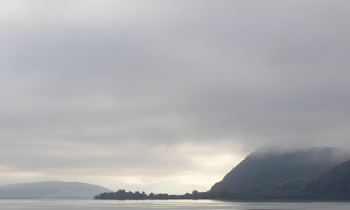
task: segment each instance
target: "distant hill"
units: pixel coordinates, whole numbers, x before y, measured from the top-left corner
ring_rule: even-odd
[[[51,181],[49,182],[44,182],[28,183],[20,184],[4,185],[0,186],[0,199],[91,199],[97,194],[104,192],[111,192],[111,190],[97,185],[93,185],[84,183],[74,182],[69,182]]]
[[[306,191],[311,197],[319,199],[343,199],[350,200],[350,160],[348,160],[330,170],[322,175],[307,187]]]
[[[230,171],[221,181],[217,183],[208,192],[219,197],[225,196],[231,198],[289,198],[305,198],[304,189],[322,174],[348,159],[349,155],[345,154],[334,148],[312,148],[305,150],[300,150],[282,153],[276,152],[255,152],[246,157],[243,161]],[[323,185],[319,184],[320,190]],[[329,177],[334,175],[324,175]],[[345,180],[339,180],[340,183]],[[321,181],[319,183],[325,183]]]

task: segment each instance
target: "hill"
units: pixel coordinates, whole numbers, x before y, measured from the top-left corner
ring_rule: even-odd
[[[111,192],[111,190],[97,185],[93,185],[84,183],[74,182],[67,182],[51,181],[49,182],[44,182],[28,183],[20,184],[4,185],[0,186],[0,199],[91,199],[97,194],[104,192]]]
[[[350,200],[350,160],[348,160],[330,170],[322,175],[308,186],[306,190],[309,196],[314,198],[321,199],[339,199]]]
[[[275,198],[305,198],[304,188],[312,183],[316,178],[349,158],[349,156],[337,149],[333,148],[315,148],[300,150],[282,153],[280,152],[255,152],[246,157],[243,161],[230,171],[221,181],[217,183],[210,189],[209,193],[220,198],[224,195],[229,198],[266,198],[270,199]]]

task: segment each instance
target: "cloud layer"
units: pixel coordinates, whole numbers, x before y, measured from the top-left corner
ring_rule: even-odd
[[[12,1],[0,0],[0,60],[1,64],[0,87],[1,102],[0,107],[0,176],[4,183],[53,179],[84,180],[112,188],[124,187],[152,191],[184,192],[193,189],[206,190],[236,164],[243,156],[257,148],[269,144],[277,144],[289,146],[331,146],[349,148],[348,142],[350,122],[349,72],[350,38],[350,3],[346,1],[209,1],[163,1],[159,0],[143,1],[82,1],[78,0],[50,2],[44,1]]]

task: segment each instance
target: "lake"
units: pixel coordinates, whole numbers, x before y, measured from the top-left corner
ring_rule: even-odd
[[[196,209],[207,210],[213,209],[232,210],[305,210],[322,209],[326,210],[330,209],[335,210],[350,210],[350,202],[231,202],[207,200],[157,200],[135,201],[124,201],[92,200],[0,200],[0,209],[3,210],[75,210],[138,210],[146,209],[148,210],[152,209],[161,210],[184,209],[192,210]]]

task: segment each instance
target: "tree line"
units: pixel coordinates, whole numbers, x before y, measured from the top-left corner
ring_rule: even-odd
[[[203,192],[199,192],[195,190],[194,189],[192,193],[187,193],[180,195],[176,195],[164,193],[152,193],[148,194],[144,192],[134,191],[136,192],[126,191],[121,189],[115,192],[106,192],[95,196],[95,199],[104,200],[158,200],[179,199],[217,199],[225,197],[225,193]]]

